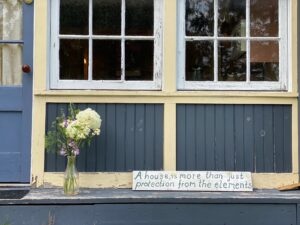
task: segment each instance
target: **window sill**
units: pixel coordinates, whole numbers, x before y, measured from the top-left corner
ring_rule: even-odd
[[[34,93],[35,96],[43,96],[41,97],[50,96],[61,97],[72,96],[78,96],[91,97],[95,96],[112,97],[133,97],[131,96],[138,97],[271,97],[290,98],[294,98],[298,97],[298,92],[287,92],[255,91],[177,91],[173,92],[157,91],[118,91],[96,90],[98,91],[92,90],[35,90]]]

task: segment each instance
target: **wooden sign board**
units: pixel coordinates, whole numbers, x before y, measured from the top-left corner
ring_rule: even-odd
[[[226,191],[230,192],[247,191],[245,192],[253,191],[251,173],[249,172],[228,172],[206,171],[173,171],[175,172],[167,171],[133,171],[133,183],[132,190],[141,191],[220,191],[224,192]]]

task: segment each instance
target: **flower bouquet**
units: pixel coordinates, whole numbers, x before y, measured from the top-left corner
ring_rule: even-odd
[[[64,193],[67,195],[75,195],[79,193],[79,175],[76,169],[76,157],[80,152],[80,148],[85,144],[89,145],[93,137],[100,134],[101,119],[98,113],[92,109],[88,108],[82,111],[73,109],[75,108],[70,104],[69,110],[69,114],[67,117],[63,112],[61,116],[56,118],[52,125],[52,130],[48,132],[45,138],[45,146],[47,151],[53,151],[58,153],[63,156],[67,157],[67,166],[65,171],[64,180]]]

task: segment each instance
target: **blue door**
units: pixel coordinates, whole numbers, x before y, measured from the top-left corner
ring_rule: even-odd
[[[0,1],[0,183],[26,183],[30,182],[30,162],[31,140],[32,94],[33,34],[33,5],[30,1],[16,0],[8,0],[4,1]]]

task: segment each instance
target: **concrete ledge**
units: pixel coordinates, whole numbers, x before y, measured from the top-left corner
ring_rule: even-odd
[[[221,203],[228,204],[235,203],[252,204],[250,203],[273,204],[281,204],[300,203],[300,191],[294,191],[282,192],[275,190],[257,190],[253,192],[172,192],[146,192],[134,191],[127,189],[81,189],[81,193],[76,196],[65,196],[62,191],[62,189],[32,189],[26,196],[21,199],[0,199],[0,205],[38,205],[45,204],[49,205],[66,204],[104,204],[109,203],[113,204],[132,203],[175,203],[179,204],[184,203],[200,204]]]

